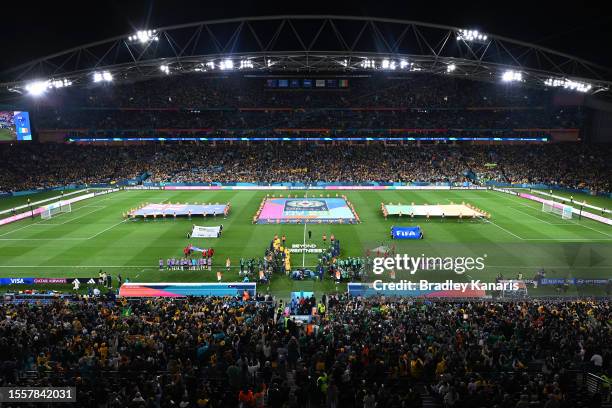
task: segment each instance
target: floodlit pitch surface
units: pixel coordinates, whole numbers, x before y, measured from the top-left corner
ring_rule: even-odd
[[[0,128],[0,141],[11,141],[16,140],[16,134],[14,130],[4,128]]]
[[[238,281],[239,258],[260,257],[275,234],[286,234],[288,244],[313,243],[322,247],[322,235],[333,233],[341,242],[342,256],[362,256],[366,249],[395,245],[397,252],[418,256],[424,251],[429,255],[445,255],[440,251],[450,251],[452,256],[487,256],[486,269],[457,275],[453,272],[419,272],[411,276],[398,275],[397,279],[427,279],[431,281],[480,279],[484,282],[492,282],[499,273],[511,279],[519,273],[531,279],[539,268],[544,268],[548,277],[612,278],[612,227],[589,220],[563,220],[557,216],[541,212],[541,204],[501,193],[489,191],[447,190],[443,191],[341,191],[353,205],[361,220],[361,224],[287,224],[253,225],[253,217],[266,194],[279,194],[272,191],[224,191],[206,192],[184,191],[124,191],[74,204],[71,213],[62,214],[49,220],[29,219],[0,227],[0,277],[60,277],[97,276],[98,270],[103,269],[115,276],[119,273],[134,282],[173,282],[216,281],[215,272],[220,268],[225,269],[225,258],[230,257],[233,271],[224,274],[224,281]],[[186,239],[194,220],[180,219],[124,221],[121,214],[145,202],[158,203],[167,202],[230,202],[232,207],[229,217],[223,220],[224,231],[221,239]],[[380,202],[450,203],[467,201],[493,215],[490,220],[411,220],[394,217],[385,220],[380,209]],[[215,247],[215,260],[213,272],[187,271],[158,271],[159,258],[181,257],[183,247],[190,242],[199,247]],[[296,282],[278,274],[268,288],[259,286],[259,293],[269,291],[286,297],[291,290],[333,291],[345,289],[344,285],[335,285],[332,280]],[[421,225],[426,239],[419,241],[390,241],[389,232],[391,225]],[[571,287],[566,295],[604,294],[604,288],[581,288]],[[218,225],[219,219],[197,218],[198,225]],[[316,254],[306,254],[305,265],[316,265]],[[555,287],[537,289],[537,294],[557,294]],[[301,266],[301,254],[292,254],[292,266]],[[307,231],[312,231],[312,240],[307,240]]]

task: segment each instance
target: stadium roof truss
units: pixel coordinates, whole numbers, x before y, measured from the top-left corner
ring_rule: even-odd
[[[20,65],[0,74],[0,87],[20,93],[30,81],[66,81],[73,85],[90,85],[95,72],[109,72],[113,81],[135,81],[172,74],[186,73],[215,74],[237,71],[262,75],[314,74],[357,75],[385,71],[397,73],[424,72],[489,81],[500,81],[504,73],[510,71],[520,73],[518,81],[534,87],[565,86],[569,83],[588,86],[588,93],[609,92],[612,84],[612,70],[570,55],[539,46],[487,33],[483,34],[457,27],[391,19],[324,15],[281,16],[241,18],[207,21],[157,28],[151,41],[138,41],[133,33],[77,47]]]

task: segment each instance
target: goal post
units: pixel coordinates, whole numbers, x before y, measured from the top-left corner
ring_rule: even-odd
[[[49,219],[61,213],[67,213],[71,212],[71,205],[69,202],[59,201],[48,206],[41,214],[41,219]]]
[[[573,211],[573,207],[568,205],[547,200],[542,203],[542,212],[555,214],[561,216],[562,219],[572,219]]]

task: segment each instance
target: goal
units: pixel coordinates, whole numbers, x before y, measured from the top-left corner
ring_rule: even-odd
[[[557,214],[555,215],[560,215],[562,219],[572,219],[573,210],[573,206],[566,205],[552,201],[544,201],[542,204],[542,211],[548,213]]]
[[[69,202],[65,202],[59,201],[48,206],[48,208],[44,210],[41,214],[41,219],[49,219],[58,214],[63,213],[67,213],[71,212],[71,205]]]

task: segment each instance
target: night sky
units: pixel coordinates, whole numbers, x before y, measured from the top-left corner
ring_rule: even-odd
[[[291,0],[284,3],[204,0],[198,1],[164,0],[135,1],[127,0],[95,1],[71,1],[58,0],[35,2],[3,1],[0,7],[2,18],[0,29],[3,40],[0,49],[0,71],[42,56],[91,42],[133,32],[142,28],[153,28],[210,19],[283,14],[332,14],[399,18],[471,28],[545,46],[607,66],[612,68],[612,13],[604,7],[605,2],[587,4],[580,2],[549,2],[533,0],[529,2],[505,1],[455,1],[451,2],[433,1],[390,1],[354,2],[329,0],[325,2]]]

